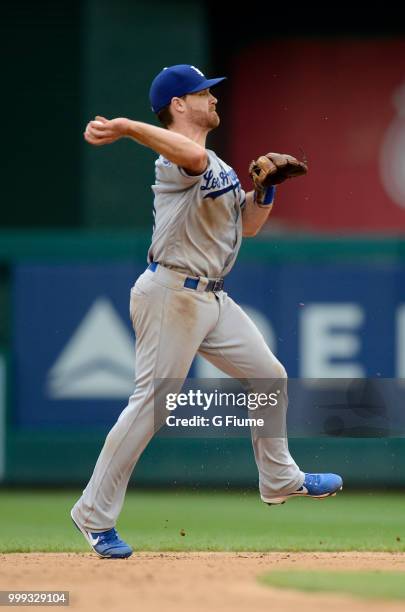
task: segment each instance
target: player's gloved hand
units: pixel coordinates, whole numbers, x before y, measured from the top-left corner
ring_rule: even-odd
[[[112,143],[126,136],[128,132],[128,126],[129,120],[125,118],[118,118],[109,120],[101,116],[96,116],[94,120],[90,121],[87,125],[84,134],[85,140],[91,144],[98,146]]]
[[[252,161],[249,167],[249,174],[253,182],[255,191],[255,200],[258,205],[265,206],[271,204],[274,197],[275,186],[290,178],[301,176],[306,174],[308,170],[306,160],[301,161],[290,155],[270,152],[257,158],[258,159]]]

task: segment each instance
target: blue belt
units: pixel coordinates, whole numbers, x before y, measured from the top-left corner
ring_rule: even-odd
[[[213,280],[209,280],[203,291],[211,292],[222,291],[224,284],[224,278]],[[183,287],[196,290],[198,286],[200,279],[198,278],[186,277]],[[152,262],[147,268],[154,273],[158,266],[158,262]]]

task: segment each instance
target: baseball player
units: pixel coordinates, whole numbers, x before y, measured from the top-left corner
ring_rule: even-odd
[[[176,65],[163,69],[153,80],[150,90],[150,103],[163,128],[124,118],[108,119],[98,116],[88,123],[84,136],[87,142],[96,146],[109,144],[126,137],[154,150],[159,156],[155,163],[156,177],[153,185],[155,224],[148,256],[148,265],[131,290],[130,313],[136,336],[136,386],[128,404],[107,436],[90,481],[71,511],[71,518],[99,557],[124,558],[132,554],[132,548],[120,538],[115,527],[123,503],[128,482],[135,465],[154,433],[154,397],[164,389],[164,381],[184,381],[197,352],[231,377],[255,381],[286,380],[287,372],[271,351],[254,323],[223,289],[224,279],[234,264],[243,236],[255,236],[267,219],[272,209],[276,184],[305,173],[306,165],[291,156],[271,153],[260,157],[249,166],[254,189],[245,194],[234,170],[206,146],[206,135],[220,124],[216,108],[217,100],[211,90],[226,77],[207,79],[198,68],[188,65]],[[335,474],[310,474],[302,472],[289,453],[287,438],[279,433],[267,438],[252,431],[253,450],[258,469],[261,500],[270,505],[283,503],[294,495],[321,498],[333,495],[342,488],[342,478]],[[280,420],[285,421],[287,394],[283,389],[277,408]]]

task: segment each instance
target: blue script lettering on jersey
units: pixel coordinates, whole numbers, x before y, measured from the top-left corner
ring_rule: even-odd
[[[228,172],[223,169],[218,175],[214,175],[213,169],[209,169],[203,176],[205,183],[201,185],[200,190],[203,191],[210,191],[210,193],[204,196],[204,198],[208,197],[215,198],[231,190],[235,191],[240,191],[240,183],[234,170],[230,169]]]
[[[226,171],[222,170],[219,175],[215,176],[213,170],[209,169],[203,176],[205,183],[201,187],[202,191],[218,188],[222,186],[229,185],[230,180]]]

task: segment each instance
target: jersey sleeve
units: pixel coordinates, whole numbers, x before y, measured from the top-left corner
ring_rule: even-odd
[[[199,175],[191,175],[187,173],[185,169],[160,156],[155,162],[156,176],[156,187],[160,185],[168,187],[174,190],[190,188],[200,182],[201,178],[205,173],[210,164],[209,156],[208,159],[208,164],[206,169]]]

